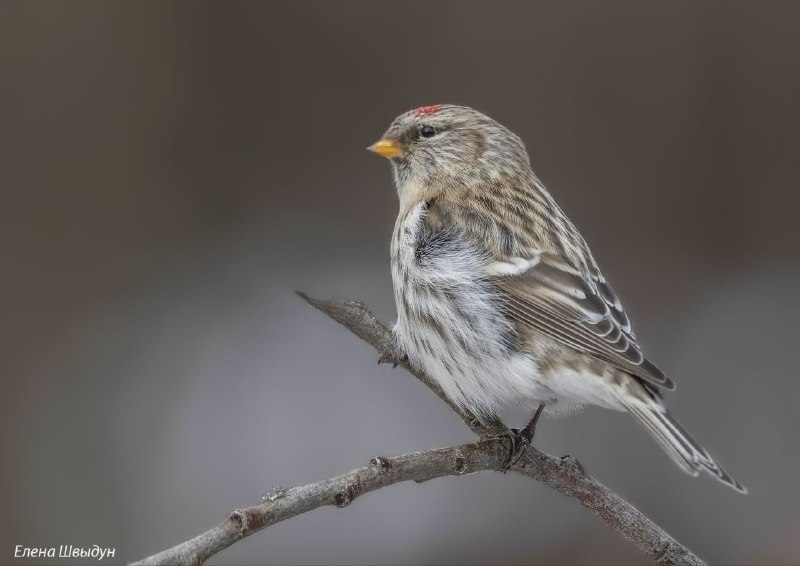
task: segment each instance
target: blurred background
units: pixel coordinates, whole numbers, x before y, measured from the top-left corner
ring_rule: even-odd
[[[675,413],[752,493],[743,498],[708,478],[685,477],[631,417],[597,409],[542,423],[536,443],[549,453],[576,455],[593,474],[706,559],[725,564],[799,564],[800,488],[798,339],[800,255],[800,71],[800,3],[773,3],[167,2],[1,2],[0,7],[0,242],[2,263],[0,337],[0,563],[12,563],[16,544],[116,547],[120,563],[163,550],[220,522],[232,508],[254,504],[274,485],[298,485],[348,471],[381,454],[386,456],[469,441],[473,436],[449,409],[404,371],[376,365],[376,352],[293,296],[293,290],[365,300],[384,321],[395,317],[387,252],[397,205],[387,162],[364,151],[399,113],[419,105],[444,102],[474,105],[524,137],[536,171],[581,230],[630,313],[644,348],[679,384],[668,400]],[[535,482],[511,475],[480,474],[391,487],[358,500],[346,510],[324,509],[282,523],[212,558],[212,564],[415,564],[640,563],[644,557],[577,504]]]

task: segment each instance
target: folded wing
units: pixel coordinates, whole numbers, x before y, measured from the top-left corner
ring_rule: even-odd
[[[500,261],[489,264],[487,271],[499,290],[507,316],[516,323],[543,333],[572,348],[591,355],[638,377],[651,384],[668,389],[674,389],[674,383],[659,369],[645,358],[631,329],[630,322],[619,301],[599,271],[583,273],[551,254],[543,253],[530,258],[514,258],[509,261]]]

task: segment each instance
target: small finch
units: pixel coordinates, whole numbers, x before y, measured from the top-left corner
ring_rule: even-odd
[[[425,371],[455,404],[487,423],[508,405],[540,406],[525,432],[529,441],[542,408],[549,413],[570,412],[587,403],[632,414],[653,436],[671,458],[689,475],[707,472],[738,491],[746,492],[667,411],[659,391],[674,389],[674,382],[644,356],[621,304],[600,271],[584,239],[533,172],[522,139],[497,122],[470,107],[436,104],[411,110],[397,117],[380,140],[368,148],[391,161],[400,207],[391,242],[391,267],[398,317],[394,330],[398,343],[413,365]]]

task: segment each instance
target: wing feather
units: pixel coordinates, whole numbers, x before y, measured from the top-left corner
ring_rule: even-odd
[[[515,322],[544,333],[568,346],[589,354],[655,385],[668,389],[674,389],[674,383],[644,356],[631,329],[630,322],[619,301],[600,274],[587,276],[560,262],[552,254],[538,253],[538,263],[520,273],[495,277],[494,281],[500,291],[507,314]]]

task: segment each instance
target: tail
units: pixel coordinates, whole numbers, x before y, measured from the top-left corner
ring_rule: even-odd
[[[640,400],[628,400],[620,399],[628,410],[632,414],[644,425],[671,458],[686,472],[693,476],[697,476],[700,471],[706,471],[719,480],[739,492],[745,494],[748,490],[720,467],[707,452],[667,411],[656,399],[647,405]]]

